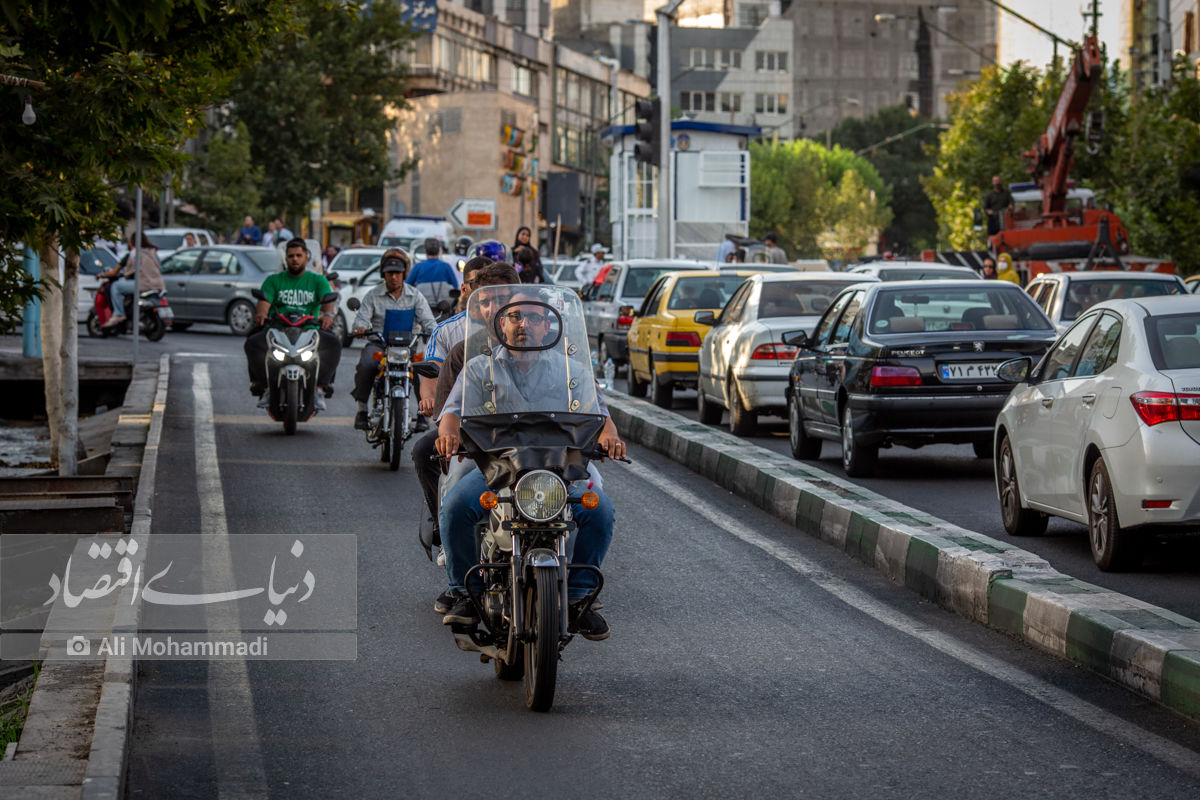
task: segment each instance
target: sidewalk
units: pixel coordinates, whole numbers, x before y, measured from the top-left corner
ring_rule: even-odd
[[[622,393],[606,391],[608,408],[623,437],[666,455],[806,533],[830,543],[906,587],[964,617],[1012,635],[1040,649],[1084,666],[1196,721],[1200,721],[1200,622],[1076,579],[1055,570],[1040,557],[1004,542],[971,532],[881,496],[839,477]]]

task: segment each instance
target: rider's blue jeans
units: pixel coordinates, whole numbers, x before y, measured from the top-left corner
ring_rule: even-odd
[[[439,517],[442,545],[446,554],[446,568],[450,590],[456,594],[465,593],[464,579],[468,570],[480,561],[474,528],[489,513],[480,506],[479,498],[488,488],[481,472],[476,468],[463,477],[443,498]],[[573,515],[578,528],[567,550],[571,563],[584,564],[600,567],[611,543],[614,523],[613,504],[603,491],[594,489],[600,498],[596,509],[586,509],[577,501],[585,490],[572,485],[569,489]],[[583,597],[596,586],[596,577],[587,570],[570,570],[568,582],[568,597],[573,600]],[[477,574],[472,581],[472,589],[482,591]]]

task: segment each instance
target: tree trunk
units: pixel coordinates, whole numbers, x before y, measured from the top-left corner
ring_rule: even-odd
[[[59,441],[62,431],[65,414],[62,390],[62,365],[63,295],[59,280],[59,263],[56,237],[50,236],[42,242],[41,253],[42,274],[49,279],[47,295],[42,299],[41,329],[43,360],[43,375],[46,403],[46,412],[51,438],[50,457],[52,466],[58,467]]]
[[[67,248],[63,270],[62,301],[61,384],[63,407],[62,425],[58,439],[58,462],[60,475],[71,476],[78,474],[78,466],[80,443],[78,429],[79,388],[78,381],[78,330],[79,252],[74,248]]]

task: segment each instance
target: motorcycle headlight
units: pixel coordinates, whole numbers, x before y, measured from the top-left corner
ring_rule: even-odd
[[[280,349],[274,349],[271,354],[274,359],[278,361],[282,362],[287,358],[287,353]]]
[[[528,473],[518,480],[514,490],[515,504],[521,514],[535,522],[544,522],[554,518],[560,513],[567,500],[567,486],[556,474],[543,470],[537,470]]]
[[[307,362],[312,359],[314,355],[314,351],[310,350],[306,350],[300,354],[300,358],[302,362]]]
[[[409,348],[388,348],[387,353],[387,358],[390,363],[400,363],[409,361],[411,358],[411,352]]]

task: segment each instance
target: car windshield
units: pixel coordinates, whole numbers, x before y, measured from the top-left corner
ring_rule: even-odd
[[[670,267],[660,267],[658,268],[635,268],[630,270],[626,278],[621,294],[621,298],[627,300],[642,299],[657,278],[666,272],[672,271]]]
[[[1174,280],[1147,279],[1125,279],[1073,281],[1069,288],[1067,298],[1063,305],[1062,321],[1073,321],[1094,304],[1108,300],[1182,294],[1185,290]]]
[[[270,273],[279,270],[283,269],[283,264],[278,253],[273,250],[263,248],[243,251],[260,270]]]
[[[721,275],[719,276],[704,276],[684,277],[679,279],[672,293],[667,308],[673,310],[710,309],[716,310],[723,308],[736,289],[747,279],[743,275]]]
[[[816,315],[824,312],[838,292],[852,281],[809,281],[767,282],[763,283],[759,304],[758,319],[795,316]]]
[[[386,236],[380,239],[378,243],[379,247],[400,247],[409,250],[413,239],[410,237]]]
[[[915,280],[952,280],[971,279],[973,275],[963,270],[955,270],[932,268],[905,268],[901,269],[881,269],[878,274],[881,281]]]
[[[576,270],[579,265],[575,263],[568,262],[562,266],[559,273],[555,276],[557,281],[570,281],[574,279]]]
[[[1008,290],[994,282],[981,282],[981,288],[954,287],[939,289],[936,285],[879,291],[871,311],[868,330],[875,335],[928,331],[935,332],[992,330],[1022,331],[1050,329],[1050,324],[1029,296],[1011,284],[1004,283]]]
[[[185,234],[149,233],[148,231],[145,235],[159,250],[175,250],[182,246]]]
[[[80,271],[85,274],[95,275],[110,269],[118,263],[116,257],[105,248],[100,247],[92,249],[85,249],[80,251]]]
[[[347,252],[343,251],[331,264],[329,269],[334,271],[343,270],[365,270],[379,263],[381,253],[375,252]]]
[[[596,415],[600,413],[580,298],[574,291],[561,287],[540,285],[504,286],[485,286],[471,293],[467,309],[467,328],[464,347],[465,363],[461,373],[463,405],[462,417],[539,412],[559,412]]]
[[[1152,356],[1156,367],[1161,370],[1192,369],[1200,369],[1200,314],[1192,313],[1160,317],[1150,317],[1145,321],[1150,336]]]

